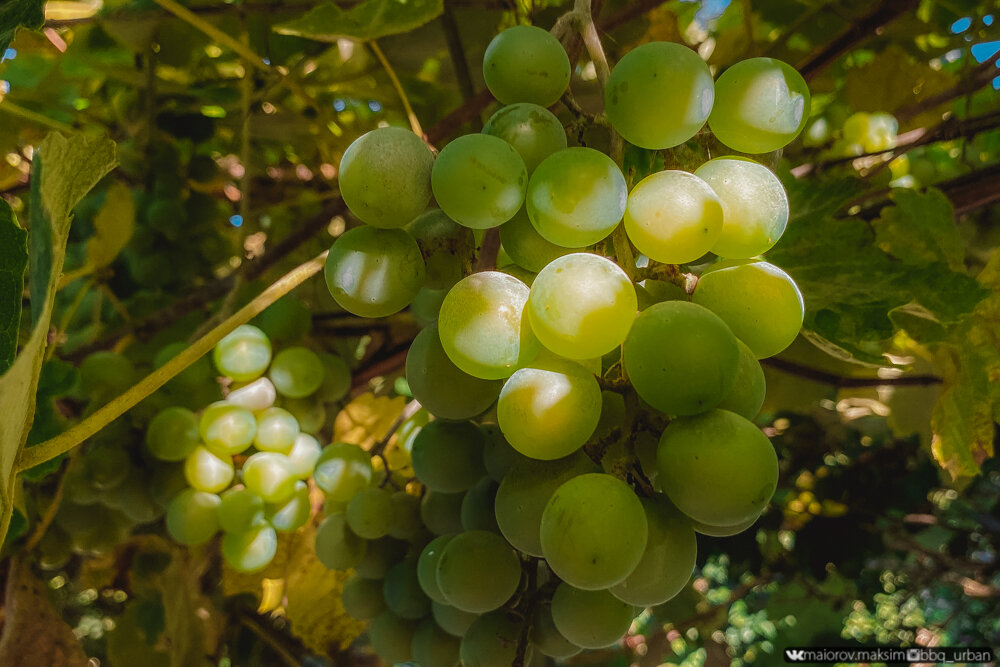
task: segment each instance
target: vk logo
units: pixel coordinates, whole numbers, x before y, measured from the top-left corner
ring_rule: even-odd
[[[787,662],[803,662],[805,659],[805,651],[801,650],[785,649],[785,657]]]

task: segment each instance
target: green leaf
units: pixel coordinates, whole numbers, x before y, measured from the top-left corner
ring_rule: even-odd
[[[361,40],[369,40],[410,31],[427,23],[443,13],[443,0],[368,0],[346,11],[329,1],[317,6],[303,16],[277,25],[274,29],[280,34],[298,36],[325,42],[333,42],[342,37],[349,37]]]
[[[904,188],[896,188],[892,195],[895,205],[884,208],[879,218],[873,222],[877,243],[882,250],[906,263],[917,265],[944,262],[953,271],[964,272],[964,245],[955,223],[953,207],[945,195],[936,189],[930,188],[924,193]]]
[[[103,206],[94,218],[95,234],[87,243],[87,263],[94,268],[108,267],[130,240],[134,230],[136,210],[131,191],[124,183],[117,182],[108,189]]]
[[[27,232],[20,226],[12,209],[6,200],[0,199],[0,376],[12,365],[16,353],[21,312],[24,275],[28,260],[27,243]]]
[[[44,21],[43,0],[9,0],[0,7],[0,59],[14,37],[15,30],[20,26],[32,28],[40,28]]]

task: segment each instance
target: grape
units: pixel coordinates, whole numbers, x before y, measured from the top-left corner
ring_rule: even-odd
[[[238,382],[248,382],[256,379],[264,373],[270,363],[272,352],[270,340],[259,328],[245,324],[239,326],[219,341],[213,352],[213,359],[216,367],[220,373]]]
[[[784,188],[778,178],[766,167],[756,162],[740,158],[716,158],[705,163],[695,171],[694,175],[704,180],[719,198],[723,211],[723,224],[721,234],[710,250],[721,257],[743,259],[755,256],[767,251],[775,244],[784,232],[789,216],[789,204]]]
[[[303,398],[311,395],[317,391],[323,383],[324,375],[324,367],[317,354],[305,347],[291,347],[283,350],[275,356],[269,371],[269,376],[278,393],[284,396],[292,398]]]
[[[384,127],[367,132],[354,140],[344,153],[340,163],[338,181],[341,197],[350,210],[361,220],[376,228],[394,228],[404,226],[424,210],[430,199],[429,179],[434,160],[433,154],[418,136],[407,130],[395,127]]]
[[[444,546],[438,559],[437,574],[437,584],[446,601],[460,610],[476,613],[481,613],[497,609],[507,601],[517,589],[521,576],[520,561],[516,553],[500,535],[491,532],[478,530],[464,532],[456,536]]]
[[[317,394],[326,402],[337,402],[346,396],[350,389],[352,380],[350,368],[341,357],[321,352],[319,356],[324,368],[324,375],[322,384]]]
[[[634,614],[633,606],[619,600],[605,590],[581,590],[566,583],[560,583],[553,596],[551,611],[554,624],[557,630],[571,643],[584,648],[597,649],[615,644],[629,631]]]
[[[378,615],[372,623],[369,632],[369,637],[372,648],[379,657],[390,665],[407,662],[411,659],[412,653],[411,647],[417,625],[416,621],[402,619],[387,609]]]
[[[406,380],[415,399],[432,414],[442,419],[467,419],[482,413],[496,401],[503,383],[498,380],[484,380],[468,374],[457,367],[444,351],[437,325],[429,325],[415,337],[409,349],[406,361]]]
[[[594,244],[605,238],[621,220],[625,210],[628,194],[626,182],[618,166],[605,154],[590,148],[573,147],[553,153],[537,167],[530,179],[525,200],[527,212],[531,222],[540,235],[551,243],[570,248],[578,248]]]
[[[433,620],[428,618],[421,622],[414,635],[412,646],[412,656],[414,661],[422,667],[455,667],[459,661],[459,651],[460,641],[439,628]]]
[[[121,512],[132,522],[138,524],[149,523],[159,518],[163,513],[161,509],[154,501],[148,485],[148,478],[138,470],[131,468],[127,477],[108,494],[102,499],[105,505]]]
[[[633,285],[623,270],[612,261],[598,255],[586,253],[574,253],[555,259],[540,271],[530,289],[526,310],[534,333],[543,345],[558,355],[572,359],[588,359],[600,357],[618,347],[625,339],[637,312],[637,299]]]
[[[300,339],[308,335],[312,328],[312,314],[309,308],[299,299],[291,295],[286,295],[268,307],[251,321],[259,328],[273,341],[289,342]]]
[[[293,415],[297,422],[303,435],[319,432],[327,422],[327,413],[325,405],[321,399],[315,396],[299,399],[284,398],[281,402],[281,406]]]
[[[354,568],[357,575],[368,579],[384,579],[390,569],[405,557],[408,549],[408,543],[387,537],[368,542],[364,557]]]
[[[494,424],[485,424],[481,428],[485,436],[483,456],[484,464],[488,475],[496,482],[502,482],[505,476],[515,462],[527,459],[511,446],[504,437],[498,425]]]
[[[438,535],[460,532],[462,531],[461,518],[461,504],[465,494],[459,493],[454,494],[427,491],[421,501],[420,514],[424,523],[429,530]]]
[[[500,237],[503,248],[518,266],[528,271],[536,273],[558,257],[571,253],[574,249],[560,246],[550,242],[541,236],[532,224],[525,209],[522,208],[511,220],[500,227]]]
[[[425,327],[436,322],[438,318],[438,314],[442,303],[447,294],[448,290],[434,290],[426,288],[422,288],[414,299],[410,306],[410,310],[414,317],[420,327]]]
[[[314,469],[313,476],[317,486],[327,494],[328,499],[341,502],[347,502],[361,490],[369,486],[373,477],[373,471],[369,454],[356,445],[345,443],[333,443],[323,449]]]
[[[502,610],[481,616],[470,625],[461,642],[460,653],[462,667],[510,667],[515,661],[522,625]],[[529,646],[526,661],[530,657],[531,647]]]
[[[267,503],[279,503],[288,499],[294,492],[297,480],[290,460],[282,454],[273,452],[260,452],[252,455],[245,461],[242,470],[242,479],[247,488],[261,496]]]
[[[715,84],[716,102],[709,119],[709,125],[716,138],[731,149],[746,153],[764,153],[782,148],[794,139],[804,127],[809,117],[810,93],[807,84],[799,73],[786,63],[770,58],[758,57],[740,61],[727,69]]]
[[[720,403],[733,388],[739,363],[739,349],[736,338],[723,321],[706,308],[684,301],[668,301],[651,306],[641,313],[635,322],[623,347],[623,362],[629,378],[640,397],[655,408],[669,415],[691,415],[711,409]]]
[[[219,529],[218,509],[221,501],[218,495],[187,488],[174,498],[169,505],[166,516],[166,524],[168,532],[176,541],[186,545],[197,545],[208,541]],[[60,507],[60,514],[64,508]]]
[[[568,640],[558,631],[552,617],[552,609],[550,604],[538,604],[534,612],[530,638],[537,650],[544,655],[554,658],[567,658],[579,653],[582,649]]]
[[[478,615],[463,611],[449,605],[440,603],[434,601],[432,604],[432,612],[435,622],[446,632],[457,637],[461,637],[465,635],[468,629],[478,617]]]
[[[441,591],[437,581],[437,566],[444,547],[454,538],[456,534],[447,534],[436,537],[425,546],[419,555],[417,567],[418,580],[423,591],[433,602],[446,604],[447,600]]]
[[[567,148],[566,132],[557,117],[545,108],[531,103],[517,103],[503,107],[493,114],[483,128],[482,132],[502,139],[512,145],[522,158],[530,175],[541,161],[554,152]]]
[[[387,535],[392,521],[392,505],[390,493],[384,489],[376,488],[369,488],[363,490],[351,499],[347,507],[347,518],[348,524],[355,533],[361,537],[373,540]]]
[[[398,616],[405,619],[419,619],[427,615],[430,611],[430,601],[421,588],[417,573],[417,561],[414,557],[401,561],[392,567],[385,576],[383,588],[384,598],[389,609]]]
[[[704,414],[672,421],[662,434],[657,455],[660,483],[672,502],[684,513],[696,521],[717,526],[729,526],[741,523],[759,514],[768,503],[775,490],[778,476],[777,456],[768,438],[748,420],[732,412],[717,409]]]
[[[453,221],[440,209],[432,209],[419,216],[407,228],[421,250],[426,266],[425,288],[446,289],[462,278],[471,268],[474,259],[476,244],[472,230]]]
[[[696,563],[697,541],[690,521],[677,510],[664,496],[642,499],[648,526],[648,538],[646,548],[638,564],[625,580],[611,588],[610,592],[619,599],[631,605],[642,607],[654,606],[667,602],[680,592],[690,579]]]
[[[239,572],[248,573],[256,572],[267,566],[273,559],[277,550],[277,535],[274,528],[269,525],[260,525],[244,533],[228,533],[224,535],[221,548],[222,553],[226,561],[231,567]]]
[[[529,291],[526,285],[516,278],[497,271],[485,271],[468,276],[451,288],[441,307],[438,323],[440,340],[445,353],[459,369],[475,377],[490,380],[504,379],[533,359],[541,347],[522,313]]]
[[[552,34],[538,27],[522,25],[506,29],[494,37],[486,49],[483,59],[483,73],[486,84],[492,94],[504,105],[525,102],[547,107],[557,102],[566,90],[570,81],[571,67],[568,56],[559,41]]]
[[[765,377],[761,365],[749,347],[741,341],[738,341],[740,353],[736,377],[732,390],[717,407],[734,412],[752,421],[759,413],[765,399],[766,389]]]
[[[284,454],[290,452],[300,431],[298,422],[292,414],[281,408],[274,407],[268,408],[257,415],[257,431],[254,442],[258,450],[278,452]]]
[[[392,505],[392,523],[389,530],[389,536],[400,539],[410,539],[417,535],[423,526],[420,516],[420,499],[403,491],[397,491],[391,495]]]
[[[217,453],[203,446],[199,446],[185,459],[185,476],[190,486],[197,490],[212,493],[216,493],[228,487],[235,475],[235,471],[231,457],[223,453]]]
[[[404,229],[380,229],[362,226],[347,231],[335,240],[326,261],[324,275],[329,290],[335,301],[345,310],[360,317],[375,318],[391,315],[405,308],[413,299],[423,284],[425,277],[425,266],[418,245]]]
[[[722,234],[724,223],[724,210],[720,199],[708,184],[697,176],[683,171],[667,170],[650,175],[638,183],[629,195],[624,218],[626,231],[629,238],[639,251],[655,261],[671,264],[682,264],[696,260],[712,249]]]
[[[495,500],[496,517],[503,536],[517,549],[529,555],[539,557],[543,556],[540,538],[540,528],[543,512],[550,498],[564,482],[578,475],[594,472],[599,469],[584,453],[578,451],[570,456],[553,461],[541,461],[526,458],[515,462],[499,486]]]
[[[365,621],[374,619],[377,615],[385,609],[385,603],[382,592],[383,584],[380,580],[367,579],[357,576],[352,576],[344,582],[341,593],[341,599],[344,609],[349,616],[358,620]]]
[[[600,411],[600,418],[591,438],[602,439],[611,435],[615,430],[623,427],[626,414],[624,397],[620,394],[609,390],[603,390],[601,394],[602,403]]]
[[[199,441],[198,420],[192,411],[180,407],[170,407],[160,411],[150,422],[145,433],[145,444],[152,455],[158,459],[166,461],[179,461],[185,459],[198,445]]]
[[[507,441],[518,451],[528,457],[545,460],[558,459],[567,456],[580,448],[594,432],[600,417],[601,401],[601,390],[596,378],[576,363],[558,358],[540,359],[532,365],[537,367],[519,369],[504,384],[497,406],[498,423]]]
[[[268,504],[266,508],[266,517],[277,532],[292,532],[305,525],[309,518],[311,511],[311,505],[308,486],[304,481],[298,480],[295,484],[292,495],[286,500],[279,503]]]
[[[135,383],[136,373],[134,365],[131,361],[122,355],[111,351],[98,351],[89,355],[81,362],[79,370],[81,387],[85,395],[97,404],[101,404],[125,391]]]
[[[263,500],[256,494],[246,488],[241,487],[228,490],[221,495],[221,501],[218,508],[218,518],[221,529],[228,533],[243,533],[258,525],[262,524],[265,520]]]
[[[473,229],[485,229],[497,226],[512,218],[522,205],[528,178],[524,161],[512,146],[500,138],[483,134],[469,134],[453,140],[440,152],[435,162],[431,179],[435,199],[446,215],[458,223]]]
[[[199,424],[199,430],[201,437],[205,444],[217,450],[231,455],[241,453],[247,449],[253,442],[257,432],[257,421],[252,412],[244,408],[225,401],[219,401],[208,406],[202,414]]]
[[[878,152],[887,150],[896,146],[897,140],[898,123],[895,117],[886,113],[874,113],[868,115],[865,139],[862,144],[866,152]],[[845,134],[846,132],[846,121],[845,123]]]
[[[689,298],[683,286],[670,282],[651,279],[646,279],[637,286],[638,305],[640,310],[644,310],[651,305],[664,301],[673,300],[688,300]]]
[[[758,359],[774,356],[790,345],[799,333],[804,319],[804,303],[800,291],[790,276],[778,267],[763,261],[735,263],[707,271],[701,276],[692,298],[694,302],[709,309],[721,318],[733,333],[749,347]]]
[[[736,524],[721,526],[712,525],[695,521],[692,522],[693,527],[696,532],[707,536],[719,538],[732,536],[744,532],[757,522],[760,517],[759,513],[748,520]]]
[[[57,525],[51,525],[45,532],[38,544],[38,565],[45,570],[57,570],[66,566],[72,555],[72,545],[70,536]]]
[[[253,412],[257,412],[272,407],[277,397],[276,389],[270,380],[266,377],[262,377],[230,392],[226,397],[225,401],[231,404]]]
[[[296,478],[303,479],[311,476],[322,451],[316,438],[306,433],[300,433],[296,437],[291,448],[286,454],[293,474]]]
[[[611,72],[605,92],[606,113],[613,127],[629,142],[643,148],[657,150],[678,146],[693,137],[704,125],[712,109],[715,95],[712,76],[707,65],[697,53],[681,44],[665,42],[650,42],[633,49],[620,60]]]
[[[490,531],[496,533],[500,532],[496,519],[495,510],[495,495],[499,484],[489,477],[484,477],[466,493],[461,506],[461,519],[463,528],[468,531],[477,530]]]
[[[414,440],[411,456],[414,472],[420,481],[431,490],[446,493],[454,493],[464,491],[472,487],[485,473],[482,461],[482,451],[485,439],[478,427],[471,422],[453,422],[435,421],[422,428]]]
[[[347,525],[346,517],[342,512],[328,515],[317,528],[315,538],[315,551],[317,558],[330,570],[346,570],[359,564],[366,553],[367,542],[353,533]]]

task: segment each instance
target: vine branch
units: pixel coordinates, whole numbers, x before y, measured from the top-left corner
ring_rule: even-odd
[[[412,130],[416,135],[422,138],[424,135],[421,125],[412,107],[408,97],[394,69],[388,61],[383,52],[375,40],[370,40],[368,44],[374,54],[379,61],[389,78],[392,85],[400,99]]]
[[[860,378],[848,377],[809,367],[776,357],[772,357],[761,361],[762,364],[796,376],[833,386],[839,388],[851,388],[893,386],[926,386],[942,383],[942,378],[931,375],[904,375],[893,378]]]

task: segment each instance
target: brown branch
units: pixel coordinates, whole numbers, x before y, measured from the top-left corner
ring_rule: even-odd
[[[622,8],[611,14],[604,21],[599,21],[598,26],[602,31],[610,31],[664,4],[664,0],[636,0],[624,4]]]
[[[938,189],[951,201],[956,217],[963,216],[1000,201],[1000,163],[931,185]],[[871,191],[851,201],[852,205],[873,201],[855,215],[866,220],[878,218],[887,198],[893,192],[891,187]]]
[[[351,384],[352,390],[352,395],[363,392],[368,382],[376,377],[385,375],[395,372],[404,367],[410,341],[407,341],[402,347],[393,352],[390,356],[374,362],[370,365],[353,375]]]
[[[875,387],[884,386],[924,386],[942,383],[942,379],[936,376],[928,375],[905,375],[893,378],[858,378],[848,377],[806,366],[776,357],[772,357],[761,361],[762,364],[796,376],[833,386],[839,388]]]
[[[479,252],[474,269],[475,272],[494,270],[496,266],[497,259],[501,244],[500,239],[499,226],[486,230]]]

